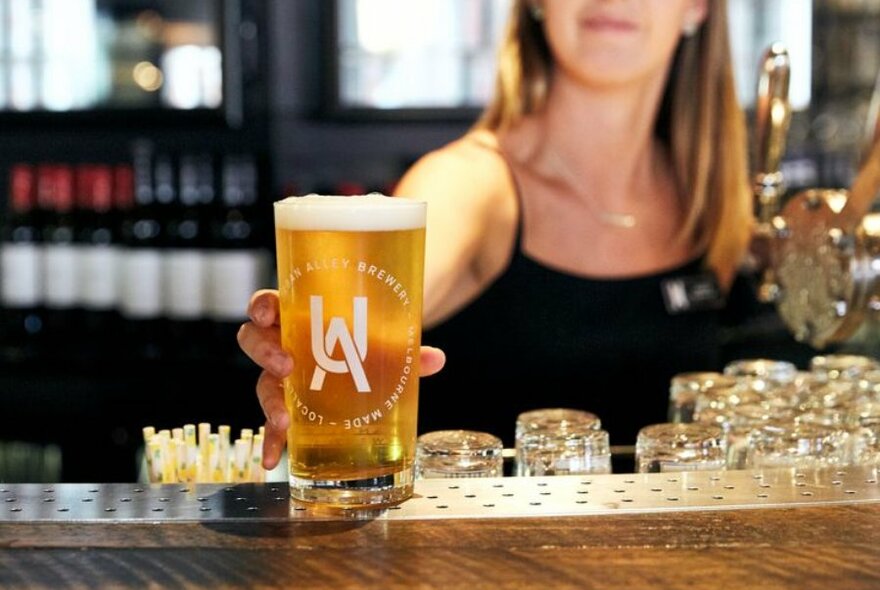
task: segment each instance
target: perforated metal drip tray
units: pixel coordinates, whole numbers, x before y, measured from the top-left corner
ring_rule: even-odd
[[[720,510],[880,502],[877,466],[814,470],[777,469],[756,471],[714,471],[671,473],[541,477],[531,478],[439,479],[417,481],[414,497],[395,508],[373,511],[328,511],[290,502],[287,486],[281,483],[227,485],[219,484],[178,485],[88,484],[0,484],[0,522],[49,521],[147,521],[286,520],[332,520],[362,518],[395,520],[410,519],[535,517],[671,511]]]

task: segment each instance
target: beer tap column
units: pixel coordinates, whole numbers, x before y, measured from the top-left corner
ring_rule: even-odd
[[[764,272],[758,294],[761,301],[770,302],[776,300],[778,289],[773,272],[776,241],[784,236],[784,223],[777,217],[785,189],[781,167],[791,116],[791,107],[789,99],[790,61],[787,49],[778,41],[766,49],[761,61],[755,109],[754,188],[757,223],[752,248],[758,268]]]

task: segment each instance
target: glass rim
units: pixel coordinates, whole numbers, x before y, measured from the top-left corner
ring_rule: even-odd
[[[662,423],[645,426],[637,434],[636,447],[668,443],[678,448],[693,448],[705,446],[707,442],[725,442],[725,431],[720,425],[702,422],[694,422],[690,423]]]
[[[549,428],[567,429],[572,427],[578,430],[585,424],[592,430],[599,430],[601,426],[601,419],[595,414],[589,411],[571,408],[539,408],[522,412],[516,418],[517,430],[524,432],[543,431]]]
[[[337,195],[314,193],[299,195],[289,195],[273,202],[273,206],[279,208],[293,207],[298,208],[308,208],[312,207],[348,209],[353,208],[374,208],[379,207],[398,208],[426,208],[427,201],[406,197],[389,195],[377,192],[354,195]]]
[[[736,377],[750,377],[773,380],[779,382],[791,382],[796,376],[798,371],[796,365],[790,361],[765,358],[743,358],[730,361],[723,368],[723,374]]]

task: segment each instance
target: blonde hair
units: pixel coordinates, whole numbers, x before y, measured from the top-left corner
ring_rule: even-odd
[[[751,237],[753,219],[752,198],[748,180],[747,134],[743,111],[736,98],[728,37],[726,0],[711,0],[706,20],[693,36],[682,38],[674,58],[657,123],[656,134],[668,146],[677,182],[684,197],[685,213],[678,239],[692,241],[699,250],[705,252],[707,266],[713,269],[723,284],[729,285]],[[528,0],[515,0],[499,52],[494,96],[474,128],[502,131],[544,107],[553,71],[553,58],[540,23],[530,15]]]

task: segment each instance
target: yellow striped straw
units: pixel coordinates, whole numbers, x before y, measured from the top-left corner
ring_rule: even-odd
[[[146,464],[148,478],[151,483],[154,483],[153,474],[153,457],[151,452],[149,452],[149,444],[151,440],[155,435],[155,428],[151,426],[147,426],[142,429],[144,440],[144,450],[145,448],[144,456]]]
[[[162,476],[162,483],[174,483],[176,480],[176,464],[175,456],[171,442],[171,434],[170,430],[164,429],[158,432],[158,436],[161,446],[162,460],[161,458]]]
[[[199,454],[198,477],[198,481],[210,481],[209,460],[209,437],[211,433],[211,424],[202,422],[198,424],[198,444]]]
[[[152,437],[147,446],[147,454],[150,459],[148,462],[151,468],[149,472],[149,478],[151,483],[162,483],[163,471],[163,465],[162,446],[159,437]]]
[[[223,475],[220,467],[219,436],[216,432],[209,435],[209,463],[208,461],[209,469],[209,481],[214,482],[223,482]]]
[[[248,465],[248,448],[249,444],[246,440],[239,438],[234,442],[235,460],[234,477],[233,481],[238,482],[245,482],[247,476],[246,472]]]
[[[221,425],[218,427],[219,439],[219,456],[220,468],[222,471],[222,476],[221,481],[228,481],[230,473],[230,463],[232,459],[230,453],[230,439],[231,429],[229,425]]]
[[[254,435],[251,456],[251,466],[250,481],[257,482],[261,482],[265,481],[265,471],[262,466],[263,435],[261,434]]]
[[[249,458],[252,451],[253,430],[249,428],[241,428],[241,439],[247,442],[247,452]]]
[[[198,450],[196,442],[196,428],[194,424],[185,424],[183,428],[184,438],[184,443],[186,448],[187,458],[187,470],[186,482],[193,482],[197,481],[198,459]]]
[[[187,460],[187,449],[183,440],[174,438],[171,442],[174,450],[174,456],[176,459],[176,482],[187,482],[189,470]]]

